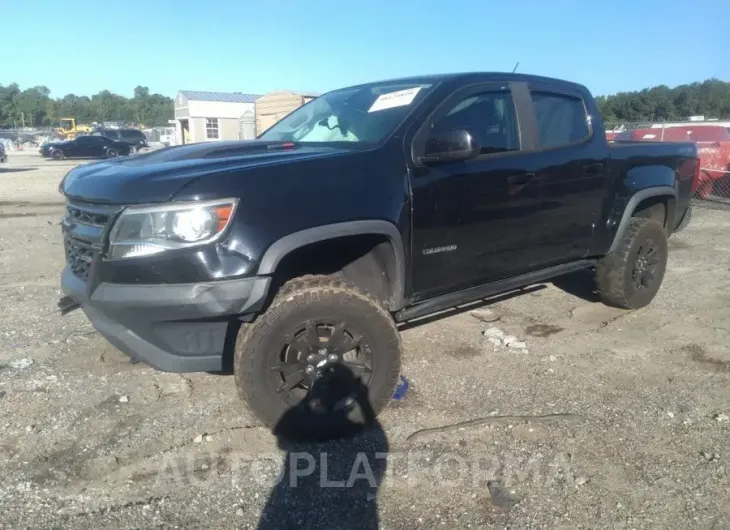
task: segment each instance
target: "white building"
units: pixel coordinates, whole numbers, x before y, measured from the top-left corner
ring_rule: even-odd
[[[174,104],[174,113],[177,144],[224,140],[251,139],[256,137],[255,101],[261,96],[251,94],[210,92],[180,90],[177,95]]]

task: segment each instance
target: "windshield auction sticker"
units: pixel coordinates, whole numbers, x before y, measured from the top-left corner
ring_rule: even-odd
[[[410,105],[422,87],[421,86],[408,89],[389,93],[380,95],[371,106],[368,111],[370,113],[391,108]]]

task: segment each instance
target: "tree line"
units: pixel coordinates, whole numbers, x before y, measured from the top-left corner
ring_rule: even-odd
[[[44,86],[36,86],[21,91],[18,85],[14,83],[6,86],[0,84],[0,128],[6,128],[58,126],[60,118],[75,117],[78,124],[88,124],[114,121],[151,127],[168,124],[168,120],[173,119],[173,99],[160,94],[150,94],[149,89],[143,86],[137,86],[134,90],[134,96],[129,98],[104,90],[90,97],[70,94],[58,99],[51,98],[49,89]]]
[[[597,101],[603,120],[610,123],[646,121],[660,121],[685,120],[690,116],[703,115],[707,118],[730,119],[730,83],[715,79],[670,88],[664,85],[632,92],[621,92],[614,95],[597,97]]]

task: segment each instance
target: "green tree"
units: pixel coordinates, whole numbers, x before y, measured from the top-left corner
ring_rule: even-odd
[[[14,83],[7,86],[0,85],[0,124],[4,124],[7,126],[13,125],[15,113],[14,101],[18,94],[20,94],[20,90],[17,84]]]
[[[173,117],[173,99],[159,94],[150,94],[148,87],[136,86],[133,97],[129,98],[104,90],[90,97],[68,94],[58,99],[52,99],[48,88],[44,86],[33,87],[22,91],[16,83],[5,86],[0,85],[0,127],[7,127],[57,125],[60,118],[74,116],[79,124],[101,123],[107,121],[116,121],[146,126],[167,125],[167,121]]]
[[[12,100],[13,110],[11,114],[15,121],[20,123],[25,126],[39,126],[49,123],[49,118],[47,113],[50,91],[46,86],[37,86],[25,90],[15,95]]]
[[[618,93],[614,95],[597,98],[600,111],[606,122],[637,121],[682,120],[694,115],[703,115],[707,118],[726,119],[730,118],[730,83],[715,79],[710,79],[700,83],[694,83],[670,88],[664,85],[638,91]]]

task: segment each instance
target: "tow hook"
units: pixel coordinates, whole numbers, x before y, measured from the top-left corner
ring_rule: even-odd
[[[81,305],[69,296],[64,296],[58,301],[57,306],[60,311],[62,316],[67,314],[81,307]]]

